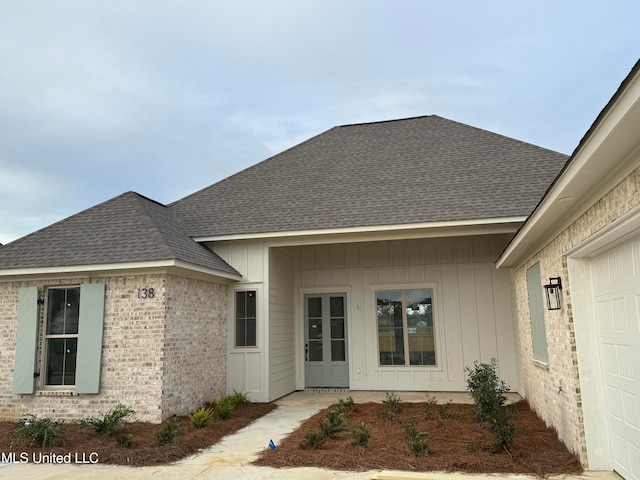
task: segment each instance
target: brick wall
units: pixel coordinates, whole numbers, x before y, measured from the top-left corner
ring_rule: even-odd
[[[555,427],[561,440],[573,451],[579,454],[583,465],[587,463],[583,416],[571,299],[571,286],[567,268],[566,252],[625,214],[640,205],[640,169],[638,169],[603,197],[564,231],[512,274],[517,315],[516,328],[516,347],[522,392],[539,415],[547,424]],[[549,354],[549,365],[538,364],[533,358],[526,278],[526,270],[536,262],[540,262],[542,282],[547,282],[549,277],[561,276],[563,284],[563,309],[559,311],[544,311]]]
[[[0,397],[0,418],[16,420],[28,414],[71,420],[102,413],[121,402],[135,409],[139,420],[160,421],[162,416],[161,403],[165,309],[166,298],[165,289],[166,278],[162,274],[113,277],[79,277],[57,280],[0,283]],[[78,285],[83,283],[104,283],[106,287],[105,309],[100,394],[77,395],[69,392],[47,390],[37,387],[34,395],[15,395],[11,393],[16,339],[18,290],[23,287],[38,286],[40,298],[45,299],[47,286]],[[153,299],[138,299],[137,288],[154,288],[155,294]],[[43,340],[38,345],[37,368],[43,372]],[[43,306],[39,310],[39,331],[43,333],[46,313]]]
[[[183,415],[201,406],[205,402],[217,399],[226,390],[226,363],[227,351],[226,340],[227,286],[183,277],[167,276],[167,308],[166,331],[164,347],[164,382],[162,398],[163,416],[166,417],[174,414]]]

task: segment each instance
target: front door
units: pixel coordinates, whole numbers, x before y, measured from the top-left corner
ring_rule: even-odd
[[[319,295],[305,295],[305,387],[340,387],[345,388],[349,387],[348,368],[347,335],[346,294],[317,294]]]

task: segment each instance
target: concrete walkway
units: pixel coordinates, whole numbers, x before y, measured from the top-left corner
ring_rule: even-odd
[[[369,401],[381,402],[385,397],[384,392],[311,393],[307,392],[296,392],[277,401],[278,408],[235,434],[227,437],[217,444],[197,454],[171,465],[152,467],[129,467],[97,464],[60,464],[0,463],[0,479],[41,480],[84,479],[211,479],[292,480],[311,479],[316,480],[343,479],[410,480],[419,479],[442,480],[481,480],[502,478],[533,479],[537,477],[524,476],[478,475],[393,472],[389,471],[343,472],[312,468],[276,469],[249,465],[268,445],[271,439],[276,444],[299,426],[301,422],[340,399],[351,396],[357,404]],[[590,472],[583,476],[568,476],[558,477],[566,480],[581,479],[595,480],[599,479],[620,480],[613,472]],[[439,402],[471,402],[467,394],[445,393],[436,395]],[[403,392],[398,394],[404,402],[425,401],[425,394]],[[90,452],[84,452],[88,458]]]

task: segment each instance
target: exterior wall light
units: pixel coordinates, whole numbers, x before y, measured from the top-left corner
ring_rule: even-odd
[[[549,284],[545,285],[544,286],[546,296],[547,308],[549,310],[561,310],[562,306],[562,283],[560,277],[550,277],[549,280]]]

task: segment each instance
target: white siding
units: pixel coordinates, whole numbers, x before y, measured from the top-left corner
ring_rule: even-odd
[[[495,357],[499,360],[501,377],[515,389],[517,384],[509,282],[509,272],[497,271],[491,262],[496,259],[508,239],[506,235],[484,236],[389,241],[297,247],[291,248],[296,254],[296,284],[298,295],[318,289],[348,290],[350,356],[349,360],[351,389],[441,390],[460,391],[466,388],[464,367],[472,365],[474,360],[487,361]],[[379,367],[378,362],[375,290],[382,288],[410,288],[415,285],[435,286],[434,308],[437,338],[437,367]]]
[[[269,264],[269,324],[268,328],[269,348],[269,400],[276,399],[295,390],[296,383],[295,354],[295,333],[294,310],[295,296],[292,253],[290,249],[271,249]]]

